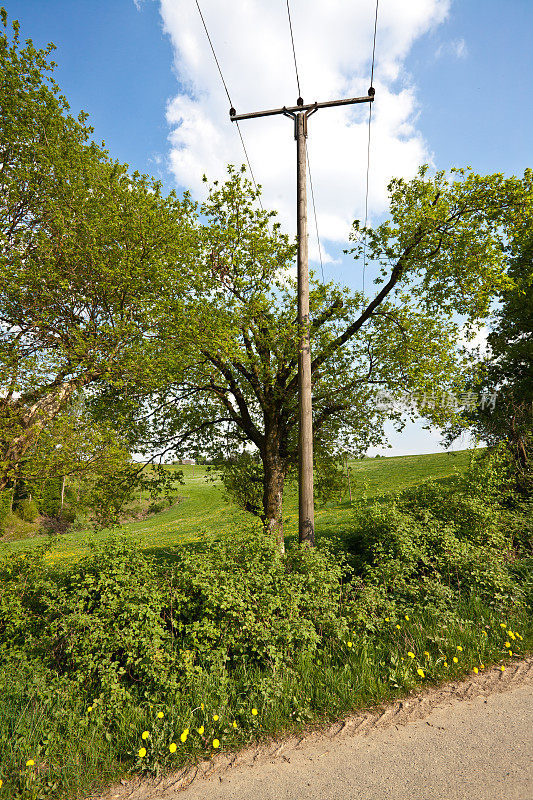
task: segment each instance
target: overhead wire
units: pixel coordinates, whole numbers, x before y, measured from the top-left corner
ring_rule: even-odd
[[[314,190],[309,155],[306,141],[306,156],[311,192],[314,217],[320,264],[322,278],[322,282],[324,285],[324,275],[322,251],[317,217]],[[289,0],[286,0],[287,11],[290,31],[296,77],[299,99],[301,98],[301,90],[295,47],[293,29],[290,10]]]
[[[198,11],[211,49],[222,83],[230,104],[230,107],[233,108],[233,104],[226,81],[225,81],[220,64],[215,51],[213,43],[208,30],[207,25],[198,0],[195,0]],[[236,125],[251,176],[256,192],[259,192],[258,187],[251,164],[251,163],[241,130],[238,121],[236,121]],[[261,209],[264,210],[259,193],[258,195],[258,199]]]
[[[362,291],[364,295],[365,287],[366,257],[367,239],[366,228],[368,221],[368,207],[369,185],[370,161],[371,135],[372,111],[373,102],[369,103],[368,128],[367,153],[366,184],[365,201],[365,220],[364,224],[365,232],[364,236],[363,255]],[[376,41],[378,16],[379,0],[376,0],[373,39],[371,70],[370,86],[369,93],[373,88]]]

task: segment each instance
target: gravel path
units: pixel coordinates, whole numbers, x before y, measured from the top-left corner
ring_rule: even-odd
[[[115,798],[135,800],[334,800],[514,800],[533,800],[533,657],[508,666],[503,673],[497,669],[409,697],[392,705],[356,716],[301,737],[277,741],[231,755],[222,754],[187,771],[170,776],[159,782],[137,781],[109,790],[100,800]]]

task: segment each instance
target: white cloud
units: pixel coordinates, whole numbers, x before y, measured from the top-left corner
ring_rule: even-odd
[[[224,176],[226,163],[242,164],[245,160],[238,134],[228,115],[229,105],[195,5],[191,0],[159,0],[164,29],[173,41],[178,92],[168,103],[167,119],[171,129],[170,167],[179,185],[189,188],[198,198],[204,195],[203,173],[211,180]],[[407,3],[381,0],[379,14],[375,72],[376,99],[373,110],[369,211],[372,217],[384,211],[387,204],[386,182],[393,176],[412,176],[419,164],[431,159],[428,147],[416,127],[417,95],[404,70],[404,60],[415,40],[441,23],[448,15],[450,0],[411,0]],[[295,104],[297,89],[285,2],[281,0],[233,0],[229,4],[214,0],[202,0],[202,10],[237,113]],[[369,85],[375,0],[346,3],[339,0],[292,0],[291,10],[302,93],[305,102],[365,95]],[[309,119],[309,150],[321,236],[333,242],[345,242],[352,219],[364,217],[368,107],[364,105],[322,110]],[[264,206],[275,208],[290,231],[295,231],[295,147],[291,120],[280,116],[240,122],[256,179],[263,187]]]
[[[439,58],[449,56],[459,59],[464,59],[468,57],[468,49],[465,40],[461,38],[440,44],[435,53],[435,58]]]

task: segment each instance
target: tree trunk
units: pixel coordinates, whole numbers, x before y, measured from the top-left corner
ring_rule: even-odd
[[[285,474],[284,466],[278,454],[270,448],[263,455],[264,479],[263,506],[264,513],[263,515],[266,531],[275,537],[282,553],[285,551],[284,543],[282,511],[283,493]]]

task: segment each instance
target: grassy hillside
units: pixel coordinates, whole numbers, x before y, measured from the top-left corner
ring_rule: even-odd
[[[145,550],[157,550],[163,555],[176,546],[197,540],[204,534],[217,531],[228,531],[246,522],[254,524],[254,518],[226,502],[218,486],[207,482],[205,467],[183,465],[185,484],[180,490],[181,502],[169,509],[144,520],[125,524],[119,529],[123,535],[133,538]],[[432,478],[444,478],[465,470],[469,459],[469,451],[459,451],[455,453],[442,453],[426,455],[365,459],[351,462],[353,499],[364,496],[369,497],[392,493]],[[100,532],[74,531],[61,536],[56,542],[47,557],[55,561],[76,559],[87,552],[89,542],[96,542],[108,535],[109,531]],[[346,495],[342,503],[331,502],[316,509],[316,522],[317,536],[340,530],[350,522],[351,507]],[[285,532],[287,536],[296,536],[298,511],[296,490],[291,486],[286,493],[284,505]],[[40,545],[47,539],[43,536],[0,543],[0,552],[20,551]]]

